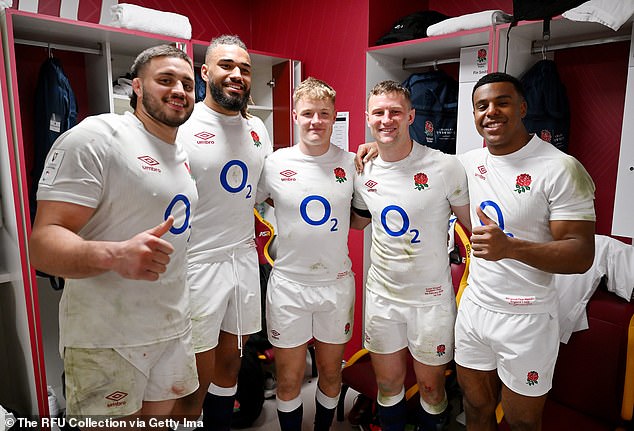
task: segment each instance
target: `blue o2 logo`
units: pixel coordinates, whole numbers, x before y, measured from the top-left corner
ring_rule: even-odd
[[[176,235],[181,234],[188,229],[190,224],[191,206],[189,199],[185,195],[179,194],[172,199],[165,212],[164,218],[165,220],[171,215],[173,211],[175,206],[181,201],[185,208],[185,219],[180,227],[173,225],[169,230],[172,234]]]
[[[501,209],[497,203],[493,201],[488,200],[480,203],[480,208],[483,212],[486,207],[492,207],[496,213],[498,226],[506,235],[510,237],[514,237],[513,234],[505,231],[505,223],[503,214]],[[480,219],[480,225],[483,226],[484,224]]]
[[[310,195],[303,199],[300,205],[300,214],[303,220],[308,224],[312,226],[318,226],[322,225],[330,220],[332,224],[330,230],[334,232],[338,230],[338,222],[337,218],[330,219],[331,213],[332,213],[331,206],[327,199],[322,196],[316,195]],[[309,216],[307,210],[308,205],[313,201],[319,202],[323,207],[323,216],[319,219],[314,219]]]
[[[220,176],[220,183],[224,189],[231,193],[238,193],[247,188],[247,193],[245,197],[247,199],[251,198],[252,194],[252,185],[247,185],[248,173],[248,168],[246,164],[240,160],[231,160],[225,164],[221,171]],[[240,183],[236,187],[230,186],[228,179],[229,172],[232,167],[237,167],[241,171],[242,179]]]
[[[413,235],[411,243],[420,243],[419,237],[420,233],[418,229],[413,229],[409,230],[410,224],[409,217],[404,209],[396,205],[389,205],[384,208],[381,213],[381,223],[386,233],[391,236],[395,237],[399,237],[403,235],[409,231]],[[402,227],[398,230],[392,230],[387,224],[387,218],[388,214],[393,211],[399,214],[402,220]]]

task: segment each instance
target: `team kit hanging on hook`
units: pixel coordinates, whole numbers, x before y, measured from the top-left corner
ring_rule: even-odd
[[[47,156],[52,145],[59,136],[76,124],[78,111],[75,95],[68,79],[63,70],[60,60],[54,57],[49,46],[48,51],[49,55],[40,68],[35,94],[34,107],[34,156],[29,195],[31,221],[33,223],[37,209],[37,202],[36,195],[38,183],[42,173]],[[64,280],[38,271],[38,275],[46,277],[50,280],[52,287],[57,290],[63,288]]]

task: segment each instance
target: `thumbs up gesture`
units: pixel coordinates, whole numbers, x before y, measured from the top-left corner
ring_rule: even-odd
[[[511,239],[501,230],[496,222],[485,214],[481,208],[477,206],[476,211],[477,215],[483,226],[474,226],[472,230],[471,240],[472,244],[472,252],[473,256],[483,258],[487,260],[496,261],[504,258],[508,256],[507,249],[510,245]]]
[[[174,222],[174,216],[169,216],[167,220],[152,228],[138,234],[129,240],[120,242],[117,247],[114,248],[112,257],[113,261],[112,269],[123,277],[131,279],[154,281],[158,279],[160,274],[164,273],[170,260],[169,256],[174,250],[173,246],[167,241],[161,238],[171,229]]]

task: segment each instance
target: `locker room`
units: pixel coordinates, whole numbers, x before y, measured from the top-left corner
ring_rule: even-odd
[[[631,197],[634,181],[634,0],[415,0],[283,1],[49,0],[0,0],[2,125],[0,139],[0,429],[126,429],[119,419],[129,417],[128,429],[367,430],[461,430],[465,429],[634,430],[634,201]],[[376,89],[384,81],[404,90],[409,126],[394,122],[409,138],[413,151],[431,151],[464,164],[465,184],[490,176],[493,159],[468,168],[461,155],[488,148],[496,133],[478,123],[474,97],[484,86],[516,88],[523,130],[580,169],[557,196],[577,197],[567,187],[591,179],[593,213],[541,220],[550,243],[575,240],[575,233],[552,230],[566,221],[594,226],[589,242],[572,242],[563,254],[495,259],[544,272],[542,312],[524,311],[536,298],[530,293],[507,300],[518,310],[509,314],[549,316],[555,347],[548,347],[537,328],[530,345],[551,353],[549,371],[519,370],[523,393],[509,387],[513,372],[474,363],[454,353],[453,322],[446,357],[440,330],[413,331],[434,336],[430,362],[420,359],[409,333],[385,344],[372,341],[371,311],[390,289],[377,274],[402,266],[410,247],[428,248],[408,211],[392,204],[371,218],[378,174],[367,171],[389,164],[380,136],[388,134],[372,121],[371,100],[393,100],[394,90]],[[64,213],[53,204],[35,221],[39,200],[55,202],[54,178],[65,179],[74,194],[89,189],[96,178],[74,177],[59,167],[77,161],[82,167],[99,154],[109,159],[120,150],[94,147],[73,151],[57,138],[109,129],[108,138],[128,134],[114,125],[139,117],[129,98],[161,102],[139,79],[155,59],[130,70],[141,51],[164,44],[186,54],[158,54],[187,69],[183,84],[185,111],[191,104],[192,118],[168,129],[178,151],[173,162],[187,166],[164,184],[171,190],[182,179],[193,191],[176,195],[154,224],[122,172],[116,191],[129,201],[115,218],[95,212],[103,224],[113,223],[167,231],[190,257],[177,251],[184,295],[153,301],[150,294],[88,300],[88,295],[70,297],[68,291],[95,277],[93,294],[129,270],[102,268],[98,274],[55,269],[66,255],[65,236],[50,236]],[[149,387],[154,378],[118,351],[148,345],[132,330],[123,344],[93,344],[91,329],[116,332],[144,319],[138,328],[169,328],[171,341],[180,340],[194,370],[182,394],[167,396],[173,408],[145,415],[164,398],[115,387],[103,363],[98,364],[108,387],[100,404],[119,409],[67,414],[67,390],[77,395],[84,377],[67,378],[71,350],[114,350]],[[485,310],[501,313],[480,303],[468,282],[487,270],[489,260],[471,234],[490,223],[477,215],[482,211],[516,248],[525,239],[504,228],[503,209],[493,202],[468,205],[457,194],[446,201],[447,211],[463,205],[470,219],[468,226],[455,210],[447,220],[447,255],[439,257],[455,322],[463,298]],[[301,341],[303,326],[273,327],[287,315],[275,314],[270,287],[315,285],[309,273],[286,272],[283,265],[302,254],[343,260],[332,283],[350,282],[349,301],[318,299],[332,304],[330,325]],[[245,95],[242,106],[227,109],[240,120],[250,147],[247,163],[229,154],[226,166],[197,164],[228,135],[221,123],[193,122],[204,109],[214,110],[213,74],[211,40],[233,34],[241,41],[219,42],[244,56],[236,67],[249,78],[241,90],[218,90]],[[285,160],[312,133],[297,107],[304,105],[310,115],[322,112],[328,135],[322,145],[342,159],[328,168],[332,187],[313,176],[296,216],[312,227],[338,231],[337,242],[318,233],[307,248],[279,223],[285,207],[268,204],[292,198],[280,185],[291,187],[305,163]],[[205,317],[220,329],[201,348],[186,337],[198,334],[190,302],[191,267],[204,264],[202,259],[225,259],[214,270],[227,286],[227,315],[238,323],[228,330],[210,294],[204,297]],[[145,177],[172,172],[165,161],[147,151],[133,157]],[[510,195],[519,199],[538,192],[538,181],[517,170]],[[464,388],[485,375],[498,394],[493,405],[489,395],[469,399]],[[182,316],[182,331],[157,314],[134,312],[153,302]],[[382,244],[413,233],[413,239],[393,261],[382,257]],[[352,217],[339,215],[328,193],[346,187]],[[429,165],[414,176],[411,190],[424,193],[439,163]],[[248,213],[217,197],[226,191],[235,196],[248,188]],[[355,172],[352,156],[375,148],[362,173]],[[196,274],[197,282],[215,286],[211,268]],[[421,368],[444,376],[429,387],[421,375]],[[409,275],[434,271],[422,256]],[[292,290],[283,299],[301,310],[304,300]],[[205,174],[219,182],[218,189],[200,190]],[[90,305],[78,314],[67,311],[83,297]],[[104,114],[118,119],[90,126],[93,117]],[[95,209],[88,197],[65,204]],[[210,217],[197,234],[197,209]],[[92,255],[70,255],[81,269]],[[385,316],[384,334],[401,324]],[[503,82],[480,81],[483,77],[500,72]],[[237,287],[242,283],[258,287],[256,296]],[[231,185],[230,174],[244,174],[244,182]],[[95,224],[80,224],[81,232],[101,230]],[[115,238],[130,230],[108,225]],[[389,301],[406,308],[407,299],[389,296]],[[229,342],[237,343],[230,356],[221,356]],[[342,336],[330,338],[341,317]],[[197,150],[186,152],[185,132]],[[120,322],[109,310],[127,310]],[[197,244],[210,248],[192,259]],[[438,390],[441,408],[429,400]],[[511,83],[509,75],[523,86],[523,94]],[[234,229],[246,218],[250,229]],[[164,227],[172,210],[175,224]],[[420,287],[431,297],[436,287]],[[297,331],[286,345],[287,330]],[[72,240],[84,241],[76,228]],[[548,207],[556,199],[543,195]],[[377,114],[392,116],[390,108]]]

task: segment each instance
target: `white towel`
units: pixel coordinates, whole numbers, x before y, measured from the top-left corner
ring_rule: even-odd
[[[573,9],[568,10],[562,14],[565,18],[575,21],[588,21],[597,22],[610,28],[616,31],[634,14],[634,0],[590,0]]]
[[[12,7],[13,3],[13,0],[0,0],[0,10],[4,10],[4,9]]]
[[[496,23],[511,22],[512,16],[500,10],[487,10],[485,11],[469,14],[447,19],[432,25],[427,28],[427,36],[437,36],[462,31],[491,26],[494,22]]]
[[[188,17],[175,13],[159,11],[130,4],[119,4],[111,7],[112,17],[111,26],[142,31],[170,36],[185,39],[191,39],[192,29]]]

